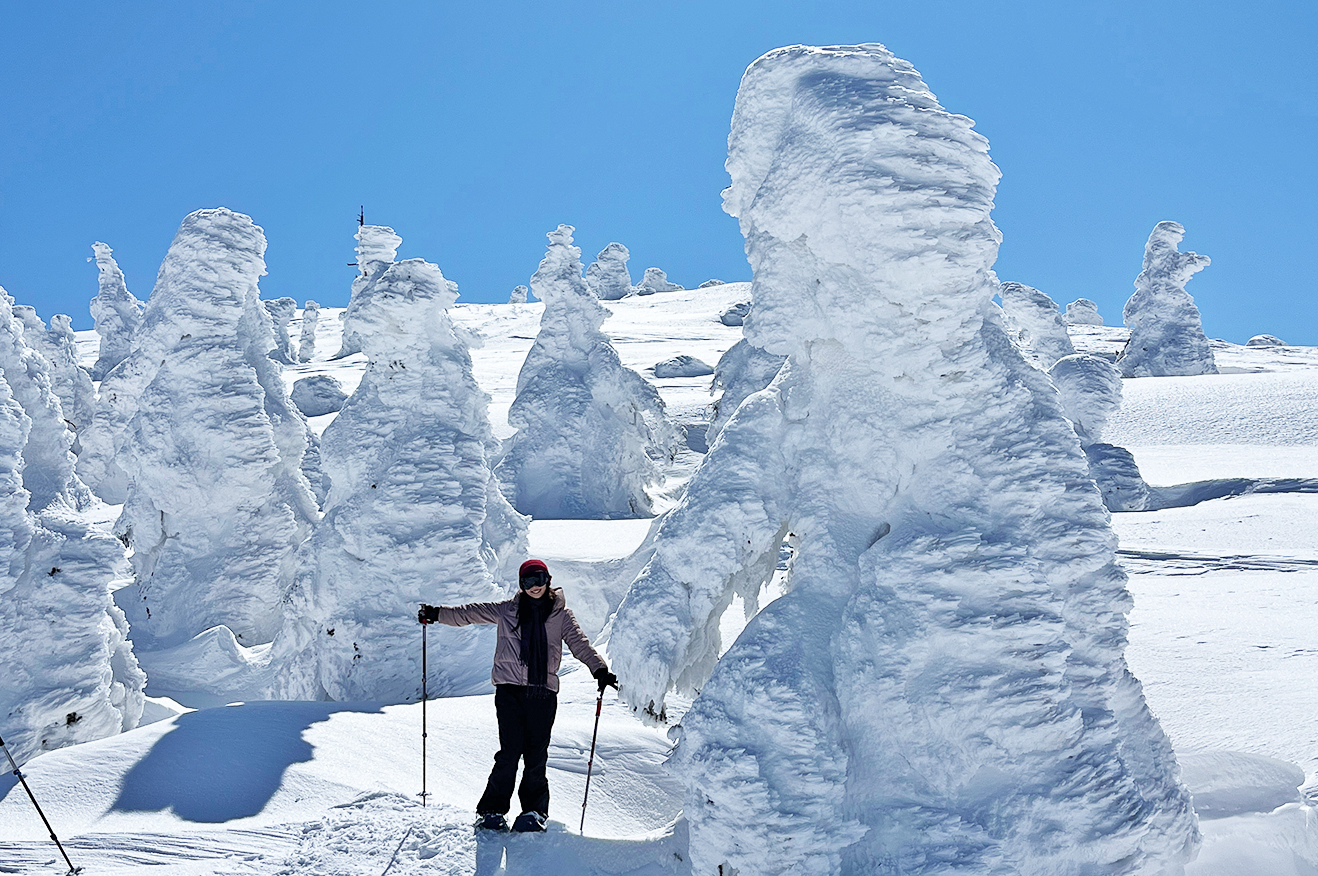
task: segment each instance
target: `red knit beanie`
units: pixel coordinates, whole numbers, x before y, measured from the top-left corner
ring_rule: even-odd
[[[546,563],[539,559],[529,559],[520,565],[519,572],[519,577],[525,575],[529,572],[535,570],[540,570],[549,576],[549,571]]]

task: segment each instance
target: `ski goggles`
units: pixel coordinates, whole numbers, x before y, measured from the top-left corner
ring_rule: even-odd
[[[519,585],[522,590],[528,590],[536,587],[549,585],[550,580],[550,576],[546,571],[538,569],[533,569],[519,577]]]

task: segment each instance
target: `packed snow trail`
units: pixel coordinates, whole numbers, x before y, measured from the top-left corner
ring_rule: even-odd
[[[719,435],[681,502],[657,531],[654,556],[616,613],[609,648],[628,700],[639,712],[661,718],[668,690],[700,692],[683,721],[674,763],[684,782],[692,866],[696,872],[787,873],[1176,873],[1199,842],[1196,822],[1169,746],[1123,661],[1129,596],[1114,557],[1115,539],[1074,433],[1051,383],[1015,351],[991,305],[999,234],[989,218],[998,172],[967,119],[944,112],[914,69],[879,46],[776,49],[751,66],[742,80],[729,140],[727,211],[739,219],[756,280],[747,342],[788,359],[769,387],[746,398]],[[773,570],[784,538],[795,550],[787,593],[756,616],[720,660],[719,620],[736,594],[752,603]]]

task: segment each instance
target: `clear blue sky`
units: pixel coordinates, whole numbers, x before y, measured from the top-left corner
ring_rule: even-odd
[[[1003,173],[994,217],[1004,234],[998,275],[1038,287],[1060,302],[1093,298],[1109,323],[1119,323],[1150,229],[1164,218],[1186,225],[1185,248],[1210,255],[1214,263],[1190,283],[1210,335],[1238,342],[1267,331],[1294,343],[1318,344],[1313,260],[1318,194],[1318,4],[1312,0],[1029,2],[689,2],[433,2],[5,3],[0,68],[0,285],[44,316],[69,312],[77,329],[92,327],[86,304],[97,288],[90,243],[111,244],[134,293],[145,300],[179,221],[195,208],[225,206],[252,215],[270,240],[262,296],[346,304],[358,205],[365,204],[367,222],[392,225],[405,239],[399,255],[434,260],[469,301],[502,301],[536,269],[549,229],[573,223],[586,262],[613,239],[630,247],[634,279],[652,264],[689,287],[709,278],[750,279],[736,223],[721,212],[726,136],[740,74],[757,56],[779,45],[880,42],[915,64],[947,109],[975,119]]]

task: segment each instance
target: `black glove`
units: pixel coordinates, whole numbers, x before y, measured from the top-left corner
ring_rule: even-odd
[[[618,690],[618,679],[616,675],[608,670],[606,666],[594,671],[592,674],[599,684],[599,692],[602,696],[607,687],[611,686]]]
[[[418,612],[418,621],[422,624],[428,624],[437,622],[439,617],[439,607],[422,604]]]

